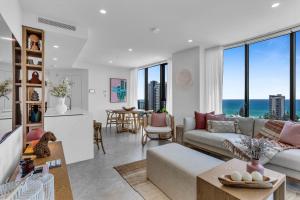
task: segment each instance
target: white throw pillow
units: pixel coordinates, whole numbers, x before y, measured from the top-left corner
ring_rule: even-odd
[[[234,121],[220,121],[208,120],[207,123],[208,127],[208,131],[210,132],[217,133],[234,133],[238,132],[236,130],[237,123]]]

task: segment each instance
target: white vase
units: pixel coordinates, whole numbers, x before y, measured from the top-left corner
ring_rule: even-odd
[[[67,106],[65,104],[65,97],[61,97],[57,98],[57,101],[56,110],[58,114],[64,114],[67,110]]]

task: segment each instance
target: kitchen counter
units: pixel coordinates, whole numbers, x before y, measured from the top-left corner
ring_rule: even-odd
[[[93,140],[93,120],[90,114],[86,111],[82,109],[78,108],[72,108],[72,110],[68,110],[65,114],[59,114],[53,109],[49,109],[45,114],[45,131],[49,131],[53,132],[56,136],[58,141],[62,141],[64,149],[65,157],[67,164],[78,162],[94,158],[94,154],[93,147],[94,147]]]
[[[58,112],[54,109],[56,108],[48,108],[46,114],[45,112],[45,117],[56,117],[67,116],[84,115],[89,113],[85,110],[80,108],[72,108],[71,110],[67,110],[66,113],[62,114],[56,113]]]

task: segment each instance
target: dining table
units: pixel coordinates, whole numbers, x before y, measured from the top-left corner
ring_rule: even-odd
[[[117,129],[117,133],[118,133],[126,132],[137,133],[140,127],[140,119],[144,116],[152,112],[151,110],[136,109],[132,110],[118,109],[112,109],[111,112],[115,114],[117,116],[116,125]]]

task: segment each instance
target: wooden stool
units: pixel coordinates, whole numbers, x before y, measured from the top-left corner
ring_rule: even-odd
[[[98,122],[97,123],[95,119],[93,122],[94,122],[94,144],[95,142],[98,148],[99,151],[99,143],[101,143],[102,149],[104,153],[105,154],[106,154],[103,143],[102,134],[102,123]]]

